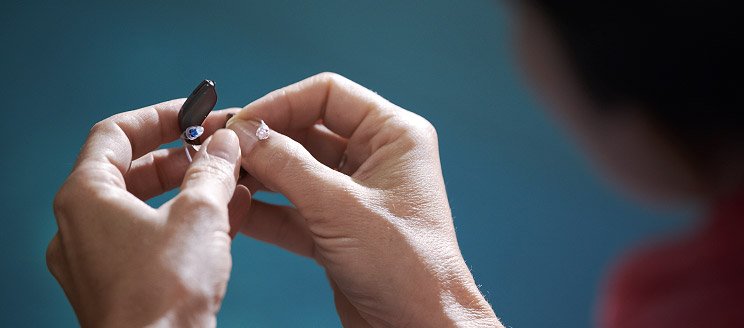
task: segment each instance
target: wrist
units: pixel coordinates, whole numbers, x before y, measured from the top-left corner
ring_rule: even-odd
[[[216,315],[214,312],[202,310],[191,310],[190,309],[172,309],[166,312],[159,313],[155,312],[144,312],[144,311],[124,313],[126,311],[115,311],[105,317],[97,323],[87,324],[81,322],[81,326],[127,327],[139,326],[158,327],[216,327]]]
[[[483,296],[475,282],[471,273],[460,255],[451,261],[452,266],[436,275],[438,282],[438,288],[434,289],[436,291],[437,307],[440,311],[431,311],[435,308],[419,308],[419,317],[427,322],[426,326],[459,327],[502,327],[491,306]]]
[[[216,316],[219,306],[208,300],[207,296],[188,296],[183,293],[177,293],[166,292],[158,296],[152,295],[147,296],[137,293],[137,296],[128,297],[124,296],[113,302],[103,302],[106,306],[98,307],[98,313],[87,317],[94,320],[85,320],[81,317],[81,326],[127,327],[138,326],[163,327],[214,327],[216,323]]]
[[[492,308],[482,295],[478,289],[474,282],[470,283],[463,283],[453,286],[442,293],[441,298],[442,305],[445,321],[448,325],[462,327],[502,327]]]
[[[179,309],[169,313],[164,317],[155,322],[152,326],[159,327],[216,327],[216,313],[208,311],[198,311],[196,312],[183,309]]]

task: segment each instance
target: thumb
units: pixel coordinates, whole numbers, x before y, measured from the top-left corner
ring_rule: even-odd
[[[284,195],[297,207],[299,211],[307,213],[315,210],[322,212],[322,207],[327,207],[329,200],[338,195],[346,193],[354,186],[353,181],[350,177],[334,170],[316,160],[303,146],[291,138],[274,131],[270,131],[267,138],[260,140],[257,136],[257,131],[263,122],[239,119],[233,117],[226,127],[235,131],[238,136],[242,153],[241,162],[243,168],[265,186]]]
[[[187,170],[181,188],[181,192],[176,198],[183,197],[213,205],[226,208],[231,199],[236,186],[236,182],[239,165],[240,150],[237,136],[232,130],[222,129],[217,131],[202,145],[202,149],[197,153],[191,166]]]

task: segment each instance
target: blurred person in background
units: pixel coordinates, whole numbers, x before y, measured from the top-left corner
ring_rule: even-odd
[[[84,326],[214,325],[231,270],[230,244],[237,231],[315,260],[327,271],[341,323],[349,327],[376,326],[502,326],[493,310],[481,294],[459,250],[440,167],[435,127],[423,118],[338,75],[325,72],[269,94],[243,108],[214,112],[205,123],[208,139],[190,164],[180,149],[156,149],[180,136],[176,117],[183,100],[175,100],[114,116],[95,124],[73,170],[53,204],[60,229],[48,248],[47,261]],[[529,80],[552,113],[576,138],[603,174],[635,198],[664,206],[706,207],[709,215],[697,231],[635,251],[618,265],[606,287],[597,322],[600,327],[744,327],[744,160],[740,88],[733,69],[742,56],[737,32],[742,16],[721,1],[649,2],[524,0],[512,2],[515,46]],[[294,206],[280,206],[251,200],[251,194],[261,190],[282,193]],[[181,193],[159,208],[151,208],[143,201],[179,186]],[[273,129],[268,140],[259,140],[255,133],[262,119]],[[250,174],[239,180],[240,167]]]

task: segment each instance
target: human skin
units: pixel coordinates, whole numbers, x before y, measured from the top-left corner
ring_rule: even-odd
[[[210,251],[195,247],[211,237],[228,246],[226,221],[246,234],[316,260],[327,272],[342,324],[352,327],[411,326],[502,326],[478,290],[459,250],[440,168],[436,132],[430,123],[337,74],[325,73],[273,92],[243,108],[227,125],[235,134],[219,143],[240,149],[240,165],[251,174],[239,182],[254,191],[267,190],[284,194],[295,207],[278,206],[250,200],[249,192],[228,177],[228,161],[219,161],[223,170],[197,170],[203,184],[219,180],[224,194],[218,202],[185,188],[181,195],[159,209],[150,209],[140,201],[192,179],[187,171],[205,164],[202,151],[190,169],[180,152],[158,150],[127,166],[127,162],[177,137],[176,119],[142,119],[140,114],[125,113],[95,127],[75,169],[55,200],[55,212],[61,230],[49,246],[48,259],[50,269],[63,287],[83,325],[132,325],[143,324],[212,325],[229,275],[229,246]],[[645,117],[638,104],[625,104],[612,115],[597,111],[576,79],[544,16],[530,8],[515,6],[515,38],[526,73],[550,109],[587,150],[587,154],[607,176],[637,198],[659,202],[711,201],[730,188],[715,183],[722,180],[732,185],[741,182],[740,168],[729,175],[695,171],[665,134]],[[167,138],[140,140],[139,134],[129,132],[130,142],[121,137],[127,124],[150,122],[142,131],[168,131]],[[259,120],[264,120],[273,130],[267,140],[259,141],[254,137]],[[210,279],[186,279],[193,273]],[[228,207],[230,188],[237,190]],[[152,254],[174,254],[166,259]],[[205,260],[216,261],[204,267]]]
[[[237,138],[232,131],[222,130],[207,139],[190,166],[181,149],[155,150],[161,145],[179,138],[177,115],[183,100],[176,100],[113,116],[93,126],[74,168],[55,198],[54,211],[59,228],[47,251],[47,266],[63,288],[75,311],[82,326],[213,326],[229,277],[231,266],[230,244],[240,222],[228,219],[246,217],[251,193],[244,187],[236,187],[240,151]],[[148,206],[144,200],[181,185],[181,193],[157,209]],[[209,134],[226,121],[225,112],[209,117],[205,125]]]
[[[219,131],[209,138],[189,166],[181,149],[153,150],[178,138],[177,111],[182,99],[114,116],[95,125],[72,172],[57,195],[54,206],[59,230],[47,249],[48,267],[62,286],[83,326],[213,326],[230,275],[230,230],[234,234],[239,226],[244,233],[315,259],[327,269],[341,322],[346,326],[436,326],[493,327],[501,324],[479,291],[459,251],[440,169],[435,129],[425,119],[392,104],[376,94],[336,74],[325,73],[277,91],[247,106],[228,122],[230,130]],[[284,207],[250,201],[250,192],[235,182],[239,163],[251,174],[240,183],[283,193],[296,207]],[[156,210],[142,201],[180,185],[179,195]],[[268,139],[259,142],[254,135],[261,118],[274,129]],[[206,120],[207,135],[226,118],[223,112]]]
[[[270,190],[286,195],[296,208],[254,202],[241,231],[255,238],[269,242],[314,259],[325,268],[334,291],[338,311],[344,326],[438,326],[444,322],[454,325],[501,325],[477,291],[457,246],[439,162],[435,129],[422,118],[388,102],[376,94],[336,74],[325,73],[276,91],[247,106],[228,123],[228,128],[235,130],[241,141],[242,165],[252,176],[246,182],[256,179]],[[526,74],[550,111],[572,134],[604,176],[632,197],[651,204],[670,206],[693,203],[707,205],[728,194],[741,182],[741,168],[731,173],[714,166],[705,172],[689,162],[674,140],[644,113],[644,108],[635,103],[620,103],[617,108],[604,108],[592,101],[574,73],[563,49],[545,16],[530,6],[513,4],[514,40]],[[253,135],[259,120],[263,120],[276,130],[266,142],[257,142]],[[456,314],[441,321],[436,317],[439,313]],[[440,300],[431,304],[423,300]],[[728,154],[728,162],[736,158]],[[420,305],[411,309],[408,304]]]
[[[272,243],[315,260],[324,267],[333,288],[337,311],[345,327],[390,327],[501,326],[494,313],[479,291],[459,250],[441,171],[436,131],[428,121],[389,102],[373,92],[337,74],[323,73],[273,92],[247,106],[226,124],[239,135],[242,152],[242,167],[268,190],[279,192],[288,198],[295,207],[271,205],[254,200],[241,231],[255,238]],[[273,129],[268,139],[260,141],[254,135],[261,119]]]

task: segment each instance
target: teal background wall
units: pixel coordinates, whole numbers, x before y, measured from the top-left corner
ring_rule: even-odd
[[[481,288],[505,323],[514,327],[591,327],[599,287],[610,262],[625,248],[648,235],[672,230],[683,224],[675,215],[651,213],[623,200],[600,183],[564,134],[550,122],[522,84],[509,49],[506,20],[509,13],[496,1],[477,0],[465,1],[218,1],[205,4],[177,1],[130,1],[111,3],[96,1],[5,1],[0,4],[0,94],[1,130],[5,137],[0,162],[2,225],[0,229],[0,326],[76,326],[76,319],[60,288],[46,269],[44,251],[56,228],[51,210],[53,196],[65,178],[91,125],[115,113],[187,95],[202,78],[214,79],[219,87],[219,107],[241,106],[270,91],[322,71],[336,71],[376,91],[401,106],[425,116],[439,128],[444,172],[462,250]],[[218,324],[227,327],[323,327],[339,325],[325,276],[314,263],[241,236],[234,243],[234,270]]]

